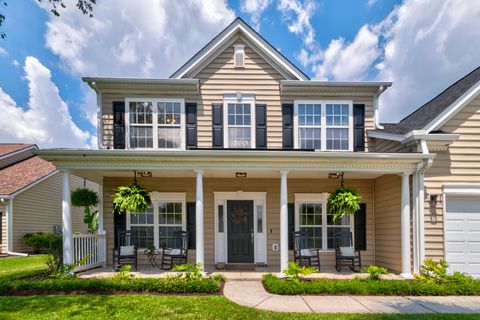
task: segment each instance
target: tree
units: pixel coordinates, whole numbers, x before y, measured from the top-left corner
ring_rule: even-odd
[[[97,0],[77,0],[76,6],[84,15],[88,15],[89,17],[93,17],[93,7],[96,3]],[[64,2],[66,0],[36,0],[40,3],[44,2],[45,3],[49,3],[51,7],[50,12],[55,16],[61,16],[57,8],[65,8],[66,6]],[[6,18],[4,14],[0,11],[0,27],[1,27],[4,22]],[[0,10],[1,10],[3,4],[3,8],[7,7],[7,0],[2,0],[0,6]],[[0,38],[3,39],[6,37],[6,34],[0,30]]]

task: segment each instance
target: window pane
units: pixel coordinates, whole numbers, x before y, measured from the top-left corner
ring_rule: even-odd
[[[152,226],[131,226],[132,239],[135,243],[137,247],[137,249],[144,249],[149,247],[150,246],[154,246],[154,227]]]
[[[153,106],[154,105],[150,102],[130,102],[129,105],[129,120],[130,124],[152,124]]]
[[[231,148],[251,148],[251,109],[250,104],[246,104],[238,103],[234,104],[228,104],[227,112],[228,126],[228,140],[229,138],[228,147]]]
[[[327,150],[348,150],[349,140],[349,129],[345,128],[327,128],[326,132],[327,138],[326,136],[327,147],[326,145]]]
[[[263,205],[257,205],[257,233],[263,233]]]
[[[181,147],[181,128],[179,127],[159,127],[158,130],[158,147],[161,148],[171,148],[176,149]]]
[[[153,148],[153,128],[151,127],[139,126],[130,126],[130,148]]]
[[[349,124],[349,105],[347,104],[327,104],[326,107],[326,122],[327,126],[348,126]]]
[[[218,231],[219,233],[223,233],[224,231],[224,213],[223,209],[224,207],[223,205],[219,205],[218,208]]]
[[[330,249],[335,249],[335,243],[337,235],[340,231],[342,235],[343,234],[347,233],[350,229],[350,227],[328,227],[327,230],[327,248]],[[341,244],[341,246],[348,246],[352,244],[350,243],[346,243],[349,242],[348,238],[343,240],[346,240],[347,242]]]
[[[300,227],[300,231],[302,231],[306,232],[307,236],[307,248],[312,249],[316,248],[317,249],[322,249],[322,228],[320,227]]]
[[[228,130],[229,138],[229,148],[251,148],[251,128],[249,127],[245,128],[245,127],[238,128],[234,127],[230,127]]]
[[[321,129],[319,128],[299,128],[299,147],[302,149],[320,149],[321,143]]]
[[[181,226],[160,226],[159,229],[159,244],[160,248],[171,248],[175,246],[174,239],[174,232],[177,231],[181,231]]]

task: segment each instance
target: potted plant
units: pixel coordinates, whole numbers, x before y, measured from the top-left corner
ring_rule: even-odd
[[[341,178],[341,186],[335,190],[332,194],[330,194],[327,200],[327,208],[328,212],[334,214],[333,221],[340,219],[346,215],[352,215],[356,213],[360,208],[360,202],[361,198],[355,189],[348,187],[344,186],[343,173],[337,175]]]
[[[98,210],[91,212],[90,207],[96,207],[99,203],[98,193],[85,187],[83,188],[78,188],[73,191],[71,195],[71,202],[74,207],[84,207],[84,223],[87,224],[89,232],[94,233],[98,228]]]
[[[139,185],[135,181],[127,186],[121,186],[117,188],[117,191],[114,196],[114,206],[116,210],[121,213],[127,212],[130,213],[135,213],[144,211],[148,209],[151,205],[151,201],[150,192],[145,188]]]

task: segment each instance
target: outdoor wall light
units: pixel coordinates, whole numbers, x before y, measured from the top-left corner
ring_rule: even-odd
[[[138,176],[143,177],[152,177],[152,172],[148,171],[138,171],[137,174]]]
[[[343,173],[329,173],[328,175],[328,179],[339,179],[343,177]]]
[[[437,204],[439,200],[438,198],[440,197],[436,194],[430,194],[429,197],[429,201],[430,207],[436,207]]]
[[[236,178],[245,178],[247,177],[247,173],[245,172],[236,172]]]

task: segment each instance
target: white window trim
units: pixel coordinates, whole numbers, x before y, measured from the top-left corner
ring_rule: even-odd
[[[251,125],[250,123],[251,131],[251,149],[256,149],[256,140],[255,129],[256,125],[255,108],[255,97],[250,95],[247,96],[239,94],[239,97],[235,96],[225,96],[224,99],[223,121],[224,125],[224,148],[229,149],[229,138],[228,133],[229,129],[228,120],[228,104],[233,103],[250,104],[251,116]]]
[[[353,114],[353,100],[294,100],[294,149],[299,149],[300,144],[298,130],[299,132],[298,115],[298,104],[321,104],[321,147],[318,151],[323,151],[346,152],[353,151],[353,146],[354,144],[353,139],[354,135]],[[349,143],[348,150],[330,150],[326,149],[326,134],[327,128],[345,128],[347,127],[333,126],[327,126],[326,121],[326,104],[349,104],[349,124],[348,128],[349,132]]]
[[[153,106],[152,124],[153,128],[153,148],[134,148],[134,150],[152,150],[156,149],[177,151],[186,149],[186,128],[185,103],[184,99],[171,98],[173,99],[159,98],[145,98],[139,97],[137,98],[125,98],[125,144],[127,149],[132,149],[130,146],[130,124],[129,120],[130,116],[129,107],[130,102],[151,102]],[[180,128],[181,134],[181,144],[180,148],[158,148],[158,129],[159,125],[158,122],[157,103],[160,102],[180,102],[181,106],[181,124]]]
[[[182,202],[182,230],[186,231],[186,193],[166,193],[154,191],[150,193],[151,198],[154,211],[154,219],[153,223],[154,231],[154,245],[157,250],[161,249],[159,245],[159,226],[160,228],[158,213],[159,215],[158,206],[159,202]],[[126,229],[131,231],[131,215],[129,212],[126,217]],[[146,248],[138,248],[138,251],[142,251]],[[145,226],[151,226],[150,224]]]
[[[299,216],[299,212],[300,204],[307,202],[308,203],[316,202],[322,204],[322,226],[321,224],[322,232],[322,248],[319,252],[331,252],[336,250],[334,249],[328,249],[328,227],[337,227],[334,225],[327,225],[327,201],[329,193],[294,193],[295,207],[295,231],[300,231]],[[352,234],[352,242],[354,238],[354,220],[352,215],[350,221],[350,230]]]

